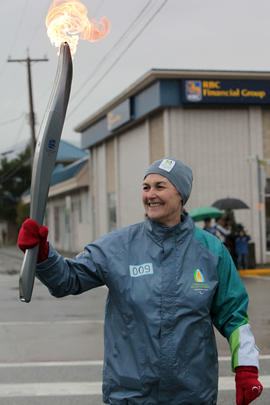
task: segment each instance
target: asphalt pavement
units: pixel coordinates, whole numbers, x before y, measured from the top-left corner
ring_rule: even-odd
[[[73,404],[84,405],[103,405],[101,393],[103,354],[103,326],[105,302],[107,289],[102,287],[80,295],[57,299],[50,296],[46,288],[37,280],[34,287],[32,299],[29,304],[19,302],[18,280],[23,254],[14,246],[0,247],[0,284],[1,288],[0,301],[0,405],[69,405]],[[260,379],[264,386],[263,395],[253,404],[270,405],[270,338],[269,327],[270,323],[269,304],[270,274],[266,273],[247,272],[242,278],[250,297],[249,314],[251,326],[260,350]],[[218,405],[235,405],[234,375],[230,370],[230,353],[227,341],[217,332],[220,372]]]

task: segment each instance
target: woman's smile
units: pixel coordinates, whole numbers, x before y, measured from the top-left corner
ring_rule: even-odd
[[[166,178],[158,174],[149,174],[145,179],[143,184],[142,197],[143,202],[146,212],[147,216],[153,220],[167,226],[172,226],[180,222],[182,207],[182,197],[172,183]]]

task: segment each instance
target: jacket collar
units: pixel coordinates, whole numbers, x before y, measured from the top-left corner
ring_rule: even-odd
[[[149,236],[156,242],[160,244],[167,239],[172,238],[179,242],[186,238],[189,234],[193,234],[194,228],[194,223],[192,219],[186,211],[184,211],[181,216],[181,221],[179,224],[172,226],[165,226],[148,218],[146,222],[146,229]]]

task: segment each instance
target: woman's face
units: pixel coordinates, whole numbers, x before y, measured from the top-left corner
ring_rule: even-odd
[[[174,186],[167,178],[162,176],[158,174],[149,174],[145,179],[143,183],[142,192],[142,199],[145,209],[147,216],[153,220],[167,226],[171,226],[175,225],[181,221],[182,203],[182,197]]]

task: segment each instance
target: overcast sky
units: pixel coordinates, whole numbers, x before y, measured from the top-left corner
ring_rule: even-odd
[[[121,0],[82,0],[88,10],[88,17],[98,19],[105,15],[111,22],[111,31],[109,36],[96,43],[80,41],[74,58],[72,90],[65,123],[61,138],[76,145],[80,146],[80,135],[74,131],[74,127],[81,123],[152,68],[182,69],[246,70],[270,71],[270,0],[264,0]],[[33,59],[49,58],[48,62],[32,63],[32,83],[37,136],[47,106],[55,77],[58,59],[57,50],[51,44],[46,34],[45,20],[51,1],[45,0],[0,0],[0,13],[1,17],[0,32],[1,37],[0,80],[1,95],[0,102],[0,154],[9,150],[17,150],[20,144],[30,139],[31,132],[28,120],[29,106],[26,63],[7,63],[7,59],[24,59],[28,56]]]

